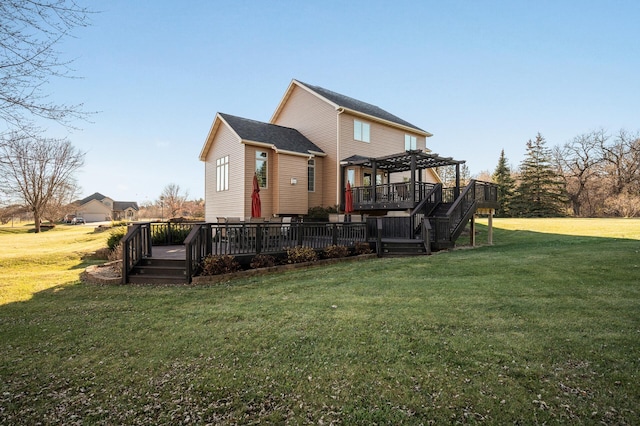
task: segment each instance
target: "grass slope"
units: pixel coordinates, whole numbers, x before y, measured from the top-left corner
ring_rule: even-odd
[[[638,375],[640,346],[640,221],[564,220],[495,220],[495,246],[437,254],[431,257],[378,259],[246,279],[211,287],[122,286],[104,287],[59,282],[25,300],[0,305],[0,375],[4,384],[0,400],[0,424],[156,424],[313,423],[317,424],[534,423],[572,422],[577,423],[640,424]]]
[[[76,283],[80,272],[90,264],[82,260],[83,255],[106,246],[106,240],[109,232],[95,233],[92,226],[69,226],[63,225],[37,234],[33,232],[33,225],[28,226],[10,227],[5,225],[0,228],[0,305],[19,300],[27,300],[36,292],[61,284]]]

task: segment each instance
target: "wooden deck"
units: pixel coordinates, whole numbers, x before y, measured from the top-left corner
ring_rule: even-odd
[[[171,245],[167,246],[154,246],[153,245],[151,259],[173,260],[186,260],[186,251],[184,245]]]

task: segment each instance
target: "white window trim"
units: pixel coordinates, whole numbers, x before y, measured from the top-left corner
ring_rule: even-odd
[[[261,189],[267,189],[269,181],[268,177],[269,167],[269,160],[268,162],[269,155],[268,151],[264,151],[258,150],[257,149],[255,158],[256,162],[255,172],[257,173],[258,169],[257,165],[257,161],[264,161],[265,165],[264,184],[264,186],[260,186]],[[267,155],[266,156],[262,158],[257,156],[260,153],[264,153]]]
[[[365,122],[360,120],[354,119],[354,140],[370,143],[370,123]]]
[[[405,134],[405,151],[414,150],[418,149],[417,148],[417,137],[409,134]]]
[[[316,184],[316,164],[315,159],[309,159],[308,162],[308,177],[309,175],[309,170],[311,169],[313,173],[313,188],[309,190],[309,184],[310,182],[308,180],[308,192],[315,192]]]
[[[229,156],[224,156],[216,160],[216,191],[218,192],[225,191],[229,190]]]

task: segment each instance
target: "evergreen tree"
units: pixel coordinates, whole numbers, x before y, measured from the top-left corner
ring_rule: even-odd
[[[564,184],[552,165],[552,152],[546,145],[546,141],[539,132],[534,141],[529,140],[526,145],[527,151],[524,159],[520,166],[520,181],[511,207],[515,215],[526,217],[543,217],[564,216],[566,200],[564,194]]]
[[[511,217],[511,205],[515,189],[515,181],[511,175],[511,171],[509,166],[503,149],[501,152],[498,164],[492,176],[492,181],[498,185],[498,201],[500,202],[500,206],[496,211],[496,216],[501,217]]]

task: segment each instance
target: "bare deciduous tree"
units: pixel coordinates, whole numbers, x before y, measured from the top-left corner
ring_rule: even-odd
[[[0,190],[10,199],[19,200],[33,211],[35,222],[35,231],[40,233],[40,224],[49,204],[57,200],[61,200],[74,194],[75,182],[73,175],[84,163],[84,153],[78,150],[67,140],[49,139],[15,132],[3,138],[0,144]]]
[[[86,117],[81,105],[68,105],[51,102],[44,90],[52,77],[71,77],[70,60],[63,59],[57,47],[65,38],[70,37],[74,28],[87,26],[89,11],[72,0],[1,0],[0,5],[0,120],[4,121],[7,128],[22,128],[35,117],[40,117],[68,125],[72,119]]]
[[[165,209],[167,209],[167,214],[171,217],[175,217],[182,214],[183,207],[188,197],[188,190],[181,194],[181,190],[180,186],[174,183],[169,183],[163,190],[161,194],[160,199],[161,203],[163,203]]]
[[[575,216],[593,215],[595,211],[591,205],[591,199],[593,195],[592,186],[597,185],[595,181],[601,178],[600,169],[602,161],[601,147],[606,145],[609,138],[603,129],[576,136],[572,141],[565,143],[562,147],[556,146],[553,151],[554,160],[565,183],[565,188]],[[589,207],[587,212],[583,212],[583,205]]]

